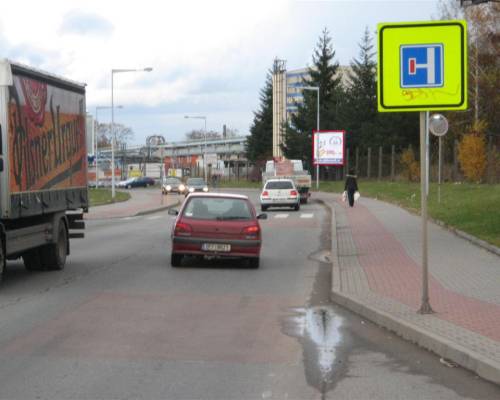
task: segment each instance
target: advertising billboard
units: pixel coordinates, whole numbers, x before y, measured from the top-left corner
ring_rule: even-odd
[[[51,85],[45,82],[20,75],[13,75],[13,86],[9,87],[9,102],[8,107],[9,129],[8,133],[10,170],[9,183],[11,193],[80,187],[87,187],[87,157],[85,125],[85,94],[75,92]]]
[[[313,131],[313,165],[342,166],[345,164],[345,131],[341,130],[331,130],[327,131]]]

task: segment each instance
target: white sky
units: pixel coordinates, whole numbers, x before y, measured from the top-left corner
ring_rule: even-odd
[[[125,107],[115,112],[115,121],[131,127],[135,131],[134,143],[144,143],[145,137],[152,134],[163,134],[168,141],[182,140],[188,130],[202,128],[203,121],[184,119],[184,115],[206,115],[208,129],[221,131],[223,124],[238,129],[240,134],[247,134],[259,101],[259,92],[275,57],[286,59],[288,68],[295,69],[310,65],[312,54],[320,34],[325,27],[330,31],[337,60],[345,66],[358,54],[358,44],[366,26],[374,33],[378,22],[429,20],[438,14],[438,0],[302,1],[270,0],[233,1],[219,0],[159,0],[124,1],[88,0],[84,1],[60,0],[39,1],[3,1],[0,14],[0,56],[31,65],[87,84],[87,110],[95,115],[95,106],[110,106],[111,68],[133,68],[154,67],[153,72],[115,74],[115,103]],[[99,119],[105,123],[110,119],[109,111],[99,110]]]

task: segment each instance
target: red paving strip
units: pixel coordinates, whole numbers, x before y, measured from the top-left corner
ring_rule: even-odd
[[[300,304],[302,300],[296,296],[260,296],[185,294],[137,294],[107,292],[99,294],[73,309],[69,310],[17,337],[0,349],[0,355],[27,354],[61,357],[140,360],[149,359],[251,363],[292,363],[300,359],[301,347],[296,340],[282,334],[281,319],[283,312]]]
[[[359,262],[366,274],[370,288],[373,292],[398,301],[416,310],[419,308],[421,296],[421,267],[410,258],[401,244],[376,218],[367,208],[358,204],[354,209],[347,209],[347,215],[352,232],[352,236],[357,248]],[[465,296],[447,289],[429,274],[429,293],[431,305],[435,312],[434,316],[500,342],[500,306]]]

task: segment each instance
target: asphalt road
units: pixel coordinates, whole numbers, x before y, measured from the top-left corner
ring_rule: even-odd
[[[500,389],[459,368],[451,368],[441,363],[438,357],[402,340],[329,302],[330,280],[330,220],[327,208],[312,201],[297,212],[286,210],[268,211],[269,219],[262,222],[264,241],[260,269],[253,270],[238,262],[190,261],[180,268],[171,268],[169,234],[173,219],[164,212],[141,217],[88,221],[86,239],[72,241],[72,253],[63,272],[27,273],[21,263],[12,262],[0,291],[0,399],[377,399],[500,399]],[[256,203],[257,192],[245,191]]]

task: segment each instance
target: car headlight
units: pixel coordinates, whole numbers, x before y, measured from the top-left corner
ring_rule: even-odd
[[[208,188],[206,185],[204,188],[203,186],[203,191],[206,192],[208,192]]]
[[[190,187],[189,190],[190,193],[194,192],[194,188]]]
[[[167,185],[166,188],[167,191],[170,191],[172,189],[171,186],[172,185]]]
[[[180,186],[179,184],[179,191],[184,191],[185,190],[185,186],[181,184]]]

